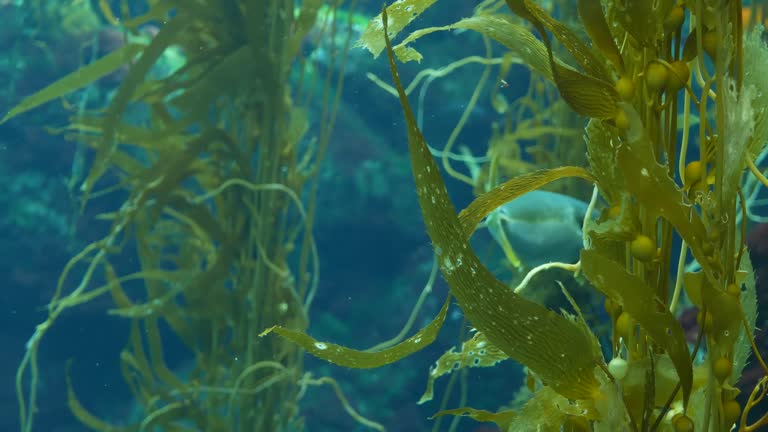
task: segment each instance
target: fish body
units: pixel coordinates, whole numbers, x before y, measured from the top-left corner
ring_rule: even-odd
[[[488,217],[488,228],[495,240],[505,249],[505,238],[523,266],[527,268],[554,261],[573,263],[577,261],[582,244],[582,223],[588,207],[587,202],[559,193],[537,190],[525,194],[502,206]]]

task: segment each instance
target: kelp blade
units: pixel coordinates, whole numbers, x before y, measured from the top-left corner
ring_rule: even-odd
[[[592,0],[578,0],[578,12],[585,29],[593,42],[600,50],[614,65],[619,72],[623,72],[624,68],[623,60],[620,52],[613,38],[613,36],[605,19],[601,2]]]
[[[511,15],[494,14],[478,15],[463,19],[453,24],[440,27],[431,27],[414,31],[393,49],[401,63],[414,60],[420,61],[422,55],[409,45],[422,37],[431,33],[456,29],[468,29],[482,34],[498,42],[507,48],[526,65],[542,76],[551,81],[553,79],[547,51],[543,43],[526,27],[512,21]]]
[[[130,43],[71,73],[26,98],[7,113],[0,123],[4,123],[11,119],[25,112],[91,84],[97,80],[112,73],[121,67],[126,65],[146,47],[142,44]]]
[[[545,10],[535,3],[529,0],[506,0],[508,7],[517,15],[531,22],[541,34],[551,53],[550,41],[544,29],[549,30],[556,39],[570,52],[581,67],[583,67],[587,74],[605,81],[609,75],[602,64],[587,45],[580,40],[573,31],[563,24],[550,16]]]
[[[619,97],[614,87],[609,81],[609,75],[601,62],[596,58],[592,52],[568,27],[551,17],[538,5],[528,0],[505,0],[511,11],[530,22],[540,34],[547,51],[553,79],[563,99],[573,110],[582,115],[595,118],[606,119],[612,118],[617,114]],[[556,39],[562,43],[584,70],[586,74],[568,68],[559,63],[554,56],[550,39],[546,30],[551,32]]]
[[[618,149],[617,164],[625,176],[624,181],[628,191],[644,204],[646,208],[654,214],[662,217],[672,224],[691,249],[694,256],[707,274],[711,281],[715,280],[713,267],[704,251],[703,243],[708,242],[706,229],[699,215],[688,206],[682,192],[668,175],[666,168],[655,162],[654,157],[651,151],[644,151],[645,144],[631,143],[631,147],[623,146]]]
[[[692,389],[693,373],[684,332],[678,321],[669,311],[663,302],[657,298],[652,288],[635,276],[626,272],[621,265],[593,250],[583,250],[581,254],[582,269],[585,275],[595,287],[608,297],[620,304],[631,317],[637,320],[640,325],[669,355],[678,374],[683,392],[683,398],[686,405]]]
[[[516,177],[501,184],[476,198],[459,215],[459,219],[468,238],[482,220],[496,209],[526,193],[539,188],[559,179],[570,177],[577,177],[590,181],[594,181],[593,176],[583,168],[570,166],[551,169],[539,170]]]
[[[592,399],[598,394],[599,383],[593,372],[599,361],[603,360],[596,350],[594,337],[576,323],[536,303],[527,300],[515,294],[501,282],[482,264],[469,245],[467,237],[447,193],[443,179],[419,129],[399,77],[389,39],[385,35],[391,72],[399,95],[407,126],[409,148],[419,201],[427,229],[440,263],[441,272],[469,321],[497,347],[516,361],[526,365],[557,392],[570,399]]]
[[[386,8],[386,15],[388,20],[387,27],[391,37],[395,36],[413,20],[428,8],[434,4],[437,0],[401,0],[392,4]],[[382,32],[384,28],[383,19],[383,13],[372,19],[369,23],[360,39],[356,42],[355,46],[363,47],[369,50],[375,58],[384,50],[385,44],[382,38]]]
[[[301,346],[309,353],[319,358],[340,366],[351,368],[375,368],[396,362],[420,350],[433,342],[445,320],[450,300],[450,295],[446,300],[436,318],[426,326],[411,337],[392,347],[378,352],[370,352],[357,350],[330,343],[320,342],[303,332],[278,326],[267,329],[258,336],[262,337],[273,332]]]
[[[481,332],[476,332],[471,339],[463,343],[460,352],[455,352],[452,348],[441,356],[430,370],[427,385],[427,389],[418,402],[419,405],[433,399],[433,395],[434,381],[438,378],[464,368],[473,367],[493,367],[501,361],[508,359],[508,356],[492,344],[488,342],[486,337]]]
[[[438,417],[448,415],[469,417],[480,422],[491,422],[497,424],[501,429],[506,431],[516,415],[514,411],[510,410],[504,410],[497,412],[493,412],[466,407],[462,408],[444,410],[437,413],[432,417]]]

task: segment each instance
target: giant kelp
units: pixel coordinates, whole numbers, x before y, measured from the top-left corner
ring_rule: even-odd
[[[109,312],[130,322],[129,342],[116,362],[142,413],[133,423],[110,424],[91,413],[77,397],[77,381],[69,381],[69,407],[87,428],[104,431],[196,430],[215,431],[279,431],[302,426],[295,403],[303,387],[334,382],[302,376],[302,350],[282,340],[257,338],[258,331],[275,322],[294,330],[307,327],[307,311],[317,288],[318,258],[312,234],[318,174],[334,121],[340,82],[334,82],[334,69],[325,76],[297,74],[306,80],[289,81],[290,72],[305,70],[299,49],[323,5],[330,14],[344,2],[273,0],[151,0],[145,14],[131,17],[125,1],[119,14],[100,1],[107,20],[120,25],[130,43],[25,99],[5,116],[3,121],[81,88],[123,66],[129,67],[106,108],[76,114],[61,133],[92,148],[95,157],[81,187],[83,207],[90,198],[121,189],[127,196],[117,210],[99,216],[111,224],[107,234],[74,256],[63,271],[47,309],[47,317],[30,339],[16,381],[23,432],[33,430],[39,387],[38,350],[47,332],[64,311],[106,295],[115,303]],[[173,336],[182,342],[193,360],[191,371],[172,371],[164,359],[164,341]],[[132,274],[118,274],[116,262],[134,250],[141,268]],[[161,75],[151,73],[170,52],[183,53],[183,60]],[[343,38],[346,23],[330,20],[323,34]],[[309,100],[318,108],[320,128],[310,132]],[[159,31],[150,39],[136,37],[142,25],[158,25]],[[343,66],[344,47],[335,47],[329,55]]]
[[[752,431],[765,426],[768,416],[747,425],[748,414],[765,393],[765,377],[743,408],[737,400],[736,386],[755,330],[755,289],[745,257],[744,234],[747,202],[739,189],[745,169],[765,188],[768,181],[753,160],[766,150],[765,111],[758,104],[768,87],[759,77],[768,59],[768,47],[754,42],[762,30],[746,31],[742,22],[742,4],[737,1],[577,1],[579,24],[592,43],[536,3],[528,0],[485,1],[475,15],[453,25],[417,30],[393,48],[389,40],[411,19],[400,12],[422,9],[433,2],[396,1],[373,20],[361,43],[377,54],[384,38],[393,78],[404,113],[417,196],[442,273],[463,312],[481,336],[485,355],[493,345],[494,361],[477,360],[476,335],[463,346],[473,353],[446,353],[431,374],[445,374],[441,361],[452,360],[460,367],[490,366],[507,357],[526,365],[537,383],[531,398],[516,414],[508,410],[496,413],[459,407],[439,414],[467,415],[482,421],[493,421],[508,431],[537,430],[543,425],[554,430],[727,431],[737,422],[741,430]],[[552,84],[566,103],[585,118],[589,168],[569,167],[522,175],[490,188],[458,215],[449,199],[439,170],[419,128],[396,69],[395,56],[404,61],[422,58],[412,46],[423,35],[455,28],[471,29],[502,44]],[[560,266],[583,275],[604,298],[613,334],[610,359],[604,359],[593,334],[575,307],[578,317],[556,313],[523,298],[497,280],[477,258],[467,240],[479,221],[499,206],[550,181],[575,175],[595,184],[591,207],[602,213],[596,219],[589,210],[584,223],[584,248],[578,263]],[[413,337],[361,364],[344,361],[358,354],[343,347],[312,352],[319,357],[352,367],[376,367],[411,353]],[[697,345],[689,347],[675,315],[684,296],[701,309]],[[277,328],[279,333],[307,347],[328,347],[326,343]],[[702,268],[700,272],[685,271],[688,251]],[[433,337],[439,317],[418,335]],[[698,152],[691,143],[691,133],[698,133]],[[671,252],[676,241],[683,244],[677,257]],[[498,12],[504,3],[515,16]],[[768,368],[755,350],[760,365],[768,372]],[[693,105],[698,111],[698,119],[690,112]]]

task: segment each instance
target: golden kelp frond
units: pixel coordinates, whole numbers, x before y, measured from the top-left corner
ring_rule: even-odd
[[[413,20],[438,0],[401,0],[395,2],[386,8],[388,18],[389,22],[383,24],[383,13],[378,15],[372,19],[358,42],[354,45],[368,49],[376,58],[385,48],[385,43],[381,36],[382,33],[386,27],[390,33],[388,37],[393,38]]]
[[[424,348],[434,341],[445,320],[451,297],[449,295],[438,314],[429,324],[407,339],[390,348],[375,352],[357,350],[330,343],[317,341],[303,332],[278,326],[274,326],[261,332],[258,336],[263,337],[273,332],[303,347],[308,353],[337,365],[352,368],[375,368],[396,362]]]
[[[660,40],[665,33],[664,24],[664,20],[676,3],[674,0],[657,0],[653,1],[639,0],[627,0],[619,2],[611,2],[612,9],[611,16],[639,43],[643,46],[648,47],[654,46],[656,42]]]
[[[597,419],[598,415],[591,402],[577,401],[570,401],[548,387],[543,387],[535,392],[532,396],[511,420],[506,431],[525,432],[536,432],[544,430],[553,430],[578,431],[585,430],[591,420]]]
[[[740,328],[739,333],[733,355],[733,370],[731,376],[731,381],[737,383],[750,356],[752,348],[747,331],[748,329],[753,335],[756,328],[756,320],[758,312],[758,307],[755,274],[751,263],[749,259],[744,259],[741,263],[741,272],[745,276],[744,281],[739,283],[737,286],[743,283],[743,288],[739,286],[739,303],[744,314],[746,328]]]
[[[394,47],[394,51],[400,62],[417,61],[422,60],[422,55],[410,45],[422,37],[435,32],[459,29],[469,29],[482,34],[498,42],[507,48],[526,65],[542,76],[552,79],[548,56],[546,49],[542,42],[534,36],[528,28],[514,21],[513,17],[503,14],[482,14],[463,19],[453,24],[439,27],[431,27],[417,30],[408,35],[404,40]],[[382,37],[383,28],[378,31],[378,38]],[[562,64],[556,57],[555,61]]]
[[[450,409],[438,412],[432,417],[438,417],[447,415],[468,417],[480,422],[491,422],[496,424],[504,431],[510,430],[510,426],[512,422],[517,416],[515,412],[511,410],[502,410],[497,412],[493,412],[466,407],[462,408]]]
[[[605,19],[601,2],[589,0],[578,0],[578,10],[580,19],[584,25],[586,31],[596,46],[611,63],[619,74],[623,74],[624,70],[624,64],[623,59]]]
[[[556,313],[515,294],[491,274],[474,253],[448,195],[438,167],[418,127],[398,75],[393,51],[388,50],[390,67],[406,120],[409,148],[419,201],[428,231],[440,263],[441,271],[468,320],[496,346],[510,357],[530,367],[543,381],[564,396],[573,399],[589,399],[595,397],[599,384],[594,374],[597,366],[602,359],[596,358],[594,350],[590,348],[586,357],[584,347],[595,347],[594,337],[583,330],[579,325]],[[389,48],[389,40],[385,28],[385,37]]]
[[[441,356],[430,370],[427,385],[427,389],[418,402],[419,405],[433,399],[433,395],[434,381],[441,376],[449,374],[460,369],[474,367],[491,367],[504,360],[508,359],[508,356],[488,341],[482,333],[476,332],[470,340],[463,342],[459,352],[454,352],[453,348],[450,349]]]
[[[589,121],[585,129],[585,138],[587,149],[587,155],[592,175],[597,179],[597,183],[601,190],[601,192],[610,204],[616,204],[621,194],[621,186],[624,175],[616,164],[616,148],[617,136],[610,131],[609,127],[604,122],[594,119]]]
[[[540,188],[556,180],[572,177],[577,177],[589,181],[593,180],[592,174],[580,167],[562,167],[546,170],[539,170],[513,178],[495,187],[491,190],[479,196],[468,205],[458,216],[467,238],[473,233],[480,221],[497,209],[505,204],[526,193]]]
[[[128,105],[133,99],[135,90],[141,85],[150,70],[169,46],[178,38],[178,34],[190,23],[178,18],[168,22],[142,51],[137,60],[132,64],[105,113],[102,125],[102,135],[103,145],[98,151],[91,170],[82,185],[83,198],[82,205],[86,203],[93,188],[98,180],[103,176],[110,166],[110,157],[117,147],[117,143],[115,135],[117,126]]]
[[[601,80],[607,80],[609,75],[603,63],[597,58],[589,47],[580,40],[572,30],[552,17],[542,8],[530,0],[507,0],[507,4],[512,11],[519,16],[531,22],[544,40],[551,52],[550,38],[545,31],[549,31],[572,54],[574,58],[585,71],[589,75]]]
[[[642,158],[625,146],[618,149],[617,163],[626,175],[625,182],[628,191],[645,203],[654,214],[667,220],[675,227],[691,249],[695,257],[702,265],[711,281],[718,280],[717,261],[713,261],[704,250],[711,250],[711,241],[707,234],[707,229],[698,215],[690,205],[686,205],[686,201],[682,192],[669,177],[666,169],[656,163],[648,153],[644,153]],[[704,244],[710,244],[707,248]]]
[[[744,43],[744,67],[743,87],[754,86],[757,91],[756,96],[752,101],[752,105],[754,112],[754,134],[748,149],[748,157],[755,157],[761,153],[763,149],[768,143],[768,112],[765,108],[768,104],[768,83],[764,78],[763,72],[768,70],[768,47],[764,41],[765,29],[758,26],[749,31],[745,36]]]
[[[590,49],[566,26],[553,18],[542,8],[528,0],[507,0],[508,7],[515,13],[531,22],[541,36],[549,55],[553,78],[563,99],[578,113],[590,117],[604,119],[610,119],[617,116],[618,110],[619,95],[610,81],[611,77],[603,63],[598,60]],[[547,31],[551,32],[556,39],[561,42],[584,70],[586,74],[565,68],[555,61],[552,51],[552,45]],[[598,36],[603,37],[605,32],[598,32]],[[605,45],[604,40],[600,45]]]
[[[582,267],[585,275],[593,284],[596,288],[618,304],[647,331],[654,341],[668,353],[673,362],[682,386],[684,404],[687,405],[692,388],[693,374],[684,332],[679,322],[667,309],[663,301],[655,296],[654,290],[637,277],[629,273],[619,264],[593,250],[583,250],[581,254]]]

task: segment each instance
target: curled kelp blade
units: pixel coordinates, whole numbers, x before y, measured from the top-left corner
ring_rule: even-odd
[[[589,47],[585,44],[566,26],[552,17],[542,8],[534,2],[529,0],[506,0],[508,7],[517,15],[531,22],[545,40],[545,44],[550,48],[549,39],[546,32],[548,30],[572,55],[587,74],[600,79],[607,80],[609,76],[602,62],[597,58]]]
[[[399,44],[393,50],[401,62],[421,60],[422,56],[418,51],[411,46],[415,41],[424,36],[434,32],[458,29],[466,29],[478,32],[494,40],[508,48],[514,56],[542,76],[552,81],[552,74],[547,51],[544,45],[528,28],[513,21],[513,17],[507,14],[484,14],[465,18],[453,24],[439,27],[430,27],[414,31]],[[556,57],[555,61],[560,62]]]
[[[570,166],[558,168],[539,170],[516,177],[497,186],[473,200],[458,216],[466,237],[470,236],[480,222],[492,212],[505,204],[526,193],[537,189],[559,179],[571,177],[578,177],[591,182],[595,180],[588,171],[581,167]]]
[[[427,385],[427,389],[418,402],[420,404],[430,401],[433,397],[433,391],[434,381],[438,378],[460,369],[472,367],[492,367],[501,361],[508,359],[508,356],[492,344],[488,342],[486,337],[481,332],[476,332],[471,339],[463,343],[460,351],[456,352],[452,348],[441,356],[430,370]]]
[[[566,26],[553,18],[543,8],[528,0],[506,0],[507,5],[514,13],[530,22],[540,34],[547,51],[553,79],[564,101],[579,114],[593,118],[608,119],[615,117],[620,99],[614,87],[610,81],[610,76],[604,66],[584,43]],[[586,73],[582,73],[563,66],[555,59],[547,31],[551,32],[556,39],[561,42],[576,60]]]
[[[413,20],[438,0],[398,0],[386,8],[388,36],[392,39]],[[385,44],[382,34],[384,29],[383,14],[379,14],[371,20],[360,38],[355,45],[357,47],[363,47],[370,51],[375,58],[384,50]]]
[[[687,406],[692,387],[693,372],[684,332],[679,322],[669,311],[665,305],[655,294],[653,289],[636,276],[628,273],[622,265],[602,255],[594,250],[583,250],[581,254],[582,270],[585,276],[595,287],[612,300],[621,305],[626,312],[639,323],[655,342],[667,352],[673,363],[681,383],[684,402]]]
[[[419,351],[434,341],[445,320],[450,300],[449,295],[435,319],[411,337],[394,346],[384,350],[376,352],[361,351],[326,342],[318,341],[305,333],[301,331],[294,330],[279,326],[274,326],[264,331],[258,336],[262,337],[273,332],[301,346],[309,353],[319,358],[340,366],[351,368],[375,368],[396,362],[409,355]]]
[[[427,229],[439,261],[442,274],[469,321],[497,347],[510,357],[527,366],[555,391],[570,399],[594,399],[598,394],[600,385],[595,375],[595,369],[602,358],[594,336],[575,322],[540,305],[516,295],[482,264],[468,243],[468,237],[454,209],[438,167],[418,127],[398,74],[393,53],[387,36],[388,55],[390,67],[406,120],[409,149],[420,205]]]

